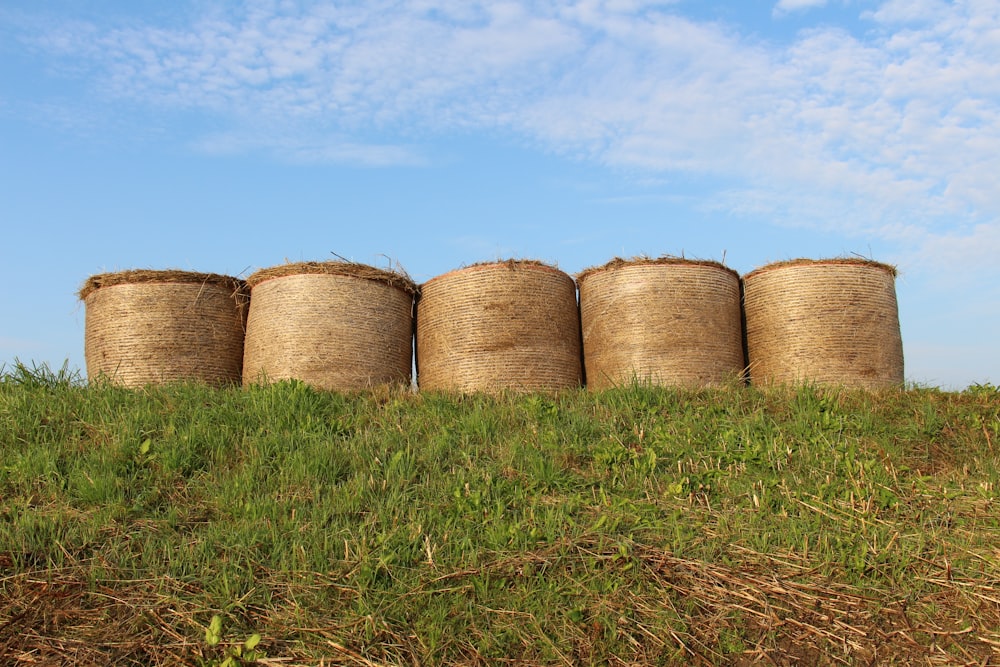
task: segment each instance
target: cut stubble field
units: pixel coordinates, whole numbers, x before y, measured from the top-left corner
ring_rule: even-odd
[[[384,389],[349,394],[319,391],[297,382],[221,390],[190,383],[135,390],[82,382],[75,374],[17,365],[0,372],[0,664],[284,665],[605,664],[992,664],[1000,660],[1000,391],[988,385],[951,393],[922,387],[878,392],[817,387],[670,389],[636,384],[604,391],[466,396]]]

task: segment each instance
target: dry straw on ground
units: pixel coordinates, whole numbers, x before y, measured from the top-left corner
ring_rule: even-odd
[[[756,383],[779,383],[812,382],[871,388],[903,384],[903,356],[894,283],[895,267],[868,260],[842,258],[822,260],[796,260],[766,265],[744,276],[746,334],[751,380]]]
[[[291,263],[261,270],[248,277],[252,298],[247,327],[244,367],[244,383],[297,378],[319,388],[334,390],[358,390],[382,384],[409,384],[412,364],[413,305],[417,287],[405,274],[343,261]]]
[[[242,364],[246,292],[242,282],[229,276],[171,270],[132,270],[123,272],[99,274],[88,278],[78,295],[86,303],[85,353],[88,376],[93,379],[102,376],[127,386],[176,381],[195,380],[217,385],[240,382]]]
[[[716,262],[665,257],[659,258],[616,259],[602,266],[586,270],[578,275],[585,370],[588,388],[603,389],[636,379],[665,385],[700,386],[730,381],[744,371],[739,277],[736,272]]]
[[[555,390],[580,386],[582,379],[580,331],[575,285],[571,277],[556,268],[538,262],[512,260],[471,266],[436,277],[424,284],[418,305],[417,334],[418,384],[425,390],[481,391],[514,390]]]

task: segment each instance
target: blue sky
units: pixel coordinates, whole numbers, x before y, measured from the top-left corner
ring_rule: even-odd
[[[618,256],[671,254],[721,260],[743,273],[773,260],[858,254],[895,264],[908,380],[949,388],[1000,381],[1000,186],[1000,7],[994,0],[681,0],[658,2],[639,0],[421,0],[208,2],[7,0],[0,7],[0,216],[6,241],[0,246],[0,364],[19,360],[83,368],[84,310],[74,291],[92,273],[133,268],[175,268],[241,275],[288,260],[348,259],[383,267],[400,265],[420,282],[467,263],[514,256],[554,262],[571,274]]]

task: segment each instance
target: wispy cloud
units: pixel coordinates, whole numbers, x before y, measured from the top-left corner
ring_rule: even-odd
[[[411,145],[379,143],[363,143],[347,137],[325,136],[318,138],[309,134],[279,133],[261,130],[250,131],[242,130],[211,134],[201,137],[192,144],[196,151],[211,155],[234,155],[252,151],[262,151],[275,155],[288,162],[299,164],[345,163],[366,167],[409,166],[425,166],[428,161],[419,148]]]
[[[201,149],[218,151],[269,150],[287,159],[385,164],[418,164],[427,159],[414,145],[414,135],[501,128],[558,153],[645,173],[680,172],[723,177],[740,185],[719,193],[717,202],[734,212],[794,224],[820,225],[918,245],[931,242],[941,225],[958,228],[994,253],[999,250],[1000,193],[993,176],[1000,171],[1000,18],[993,3],[976,0],[888,0],[862,16],[867,28],[859,35],[827,26],[800,33],[791,43],[773,44],[743,36],[734,26],[693,20],[681,14],[682,5],[636,0],[564,0],[548,3],[435,0],[378,0],[340,4],[257,1],[240,10],[216,10],[196,17],[181,28],[131,24],[113,28],[77,23],[52,26],[34,41],[35,47],[87,64],[104,95],[148,108],[205,112],[223,119],[236,130],[196,139]],[[827,4],[824,0],[779,0],[774,11],[790,12]],[[261,126],[279,135],[290,125],[297,129],[280,140],[255,140]],[[368,136],[387,137],[376,144],[362,139]]]
[[[789,13],[813,8],[822,7],[827,4],[827,0],[778,0],[772,13],[778,16]]]
[[[953,230],[928,232],[912,250],[908,251],[905,258],[908,265],[921,267],[935,275],[940,284],[952,288],[968,283],[978,267],[997,266],[997,252],[1000,247],[1000,224],[980,224],[972,227]],[[994,281],[980,286],[979,295],[991,295],[994,307],[991,311],[1000,315],[1000,286]]]

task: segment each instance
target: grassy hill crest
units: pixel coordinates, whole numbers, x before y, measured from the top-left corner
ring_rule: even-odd
[[[17,365],[0,373],[0,661],[4,664],[422,664],[982,664],[1000,659],[1000,486],[1000,391],[989,385],[954,393],[922,388],[874,392],[815,387],[760,389],[738,385],[692,392],[637,385],[599,392],[459,396],[386,389],[354,394],[323,393],[298,382],[217,390],[192,383],[135,390],[81,383],[73,374]]]

